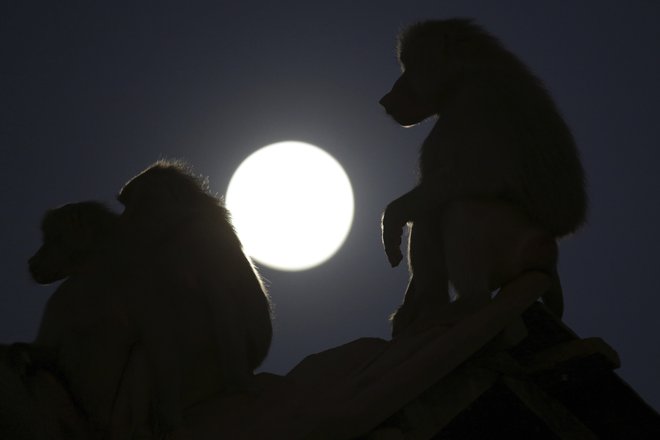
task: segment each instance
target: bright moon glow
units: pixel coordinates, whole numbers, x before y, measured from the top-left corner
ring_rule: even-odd
[[[233,223],[246,253],[262,264],[276,269],[288,271],[300,271],[320,265],[334,255],[346,239],[353,220],[354,202],[352,188],[348,177],[339,163],[321,148],[301,142],[287,141],[269,145],[258,150],[242,162],[231,178],[226,194],[226,205],[231,213]]]

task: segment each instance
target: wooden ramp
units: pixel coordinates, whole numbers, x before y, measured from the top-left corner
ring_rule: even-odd
[[[660,439],[660,417],[612,371],[620,365],[616,352],[599,338],[580,339],[537,301],[549,286],[549,279],[541,273],[528,273],[504,288],[492,303],[450,328],[434,328],[421,334],[389,340],[365,338],[307,357],[284,377],[266,374],[257,375],[257,385],[252,394],[224,398],[208,402],[190,411],[188,419],[198,439],[267,439],[349,440],[529,438],[540,439],[594,439],[601,438]],[[527,332],[515,340],[502,340],[503,331],[522,316]]]

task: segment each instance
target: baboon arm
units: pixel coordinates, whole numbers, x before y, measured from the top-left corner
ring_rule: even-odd
[[[422,207],[421,192],[419,186],[409,192],[389,203],[382,216],[381,224],[382,230],[382,241],[389,261],[392,267],[397,266],[401,261],[403,257],[401,250],[401,240],[403,233],[403,228],[408,221],[413,219]]]
[[[507,186],[502,177],[494,173],[490,168],[477,166],[471,172],[478,173],[479,179],[470,179],[460,178],[457,172],[450,172],[448,168],[443,172],[438,172],[430,177],[407,193],[388,204],[382,216],[382,241],[390,264],[394,267],[398,265],[403,257],[401,250],[401,239],[406,223],[443,207],[453,200],[483,197],[496,197],[504,195]]]
[[[420,184],[407,193],[388,204],[382,216],[382,241],[390,264],[394,267],[400,263],[403,257],[401,250],[401,240],[403,233],[403,229],[407,222],[412,221],[430,211],[443,206],[449,199],[448,195],[441,190],[435,190],[427,185]]]

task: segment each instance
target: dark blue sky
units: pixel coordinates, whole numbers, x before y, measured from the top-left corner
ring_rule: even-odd
[[[151,6],[114,2],[3,2],[0,8],[0,233],[2,292],[0,296],[0,343],[33,338],[44,304],[54,287],[37,286],[29,280],[25,261],[40,244],[39,221],[44,209],[73,201],[98,198],[114,206],[113,197],[127,179],[162,156],[186,159],[199,172],[209,176],[212,189],[222,195],[236,166],[255,149],[278,140],[299,140],[322,146],[343,164],[352,181],[356,198],[355,223],[344,247],[327,264],[301,274],[262,270],[269,281],[275,312],[275,340],[263,370],[284,373],[306,355],[364,336],[389,336],[387,317],[403,297],[407,276],[404,268],[390,269],[380,245],[379,217],[385,204],[414,185],[417,149],[432,124],[405,130],[390,122],[377,103],[398,75],[394,49],[396,31],[412,21],[429,18],[474,17],[515,52],[545,81],[575,134],[588,175],[591,206],[589,226],[561,243],[561,274],[566,297],[566,322],[582,336],[603,336],[622,356],[621,375],[655,407],[660,409],[660,263],[660,179],[657,172],[660,155],[660,2],[649,0],[621,1],[409,1],[337,2],[156,2]]]

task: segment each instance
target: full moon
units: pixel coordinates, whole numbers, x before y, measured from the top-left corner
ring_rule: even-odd
[[[314,145],[295,141],[285,141],[263,147],[246,158],[234,172],[226,192],[225,203],[231,214],[233,223],[246,253],[258,262],[272,268],[287,271],[301,271],[320,265],[332,257],[343,244],[351,228],[354,210],[354,199],[350,180],[340,164],[328,153]]]

